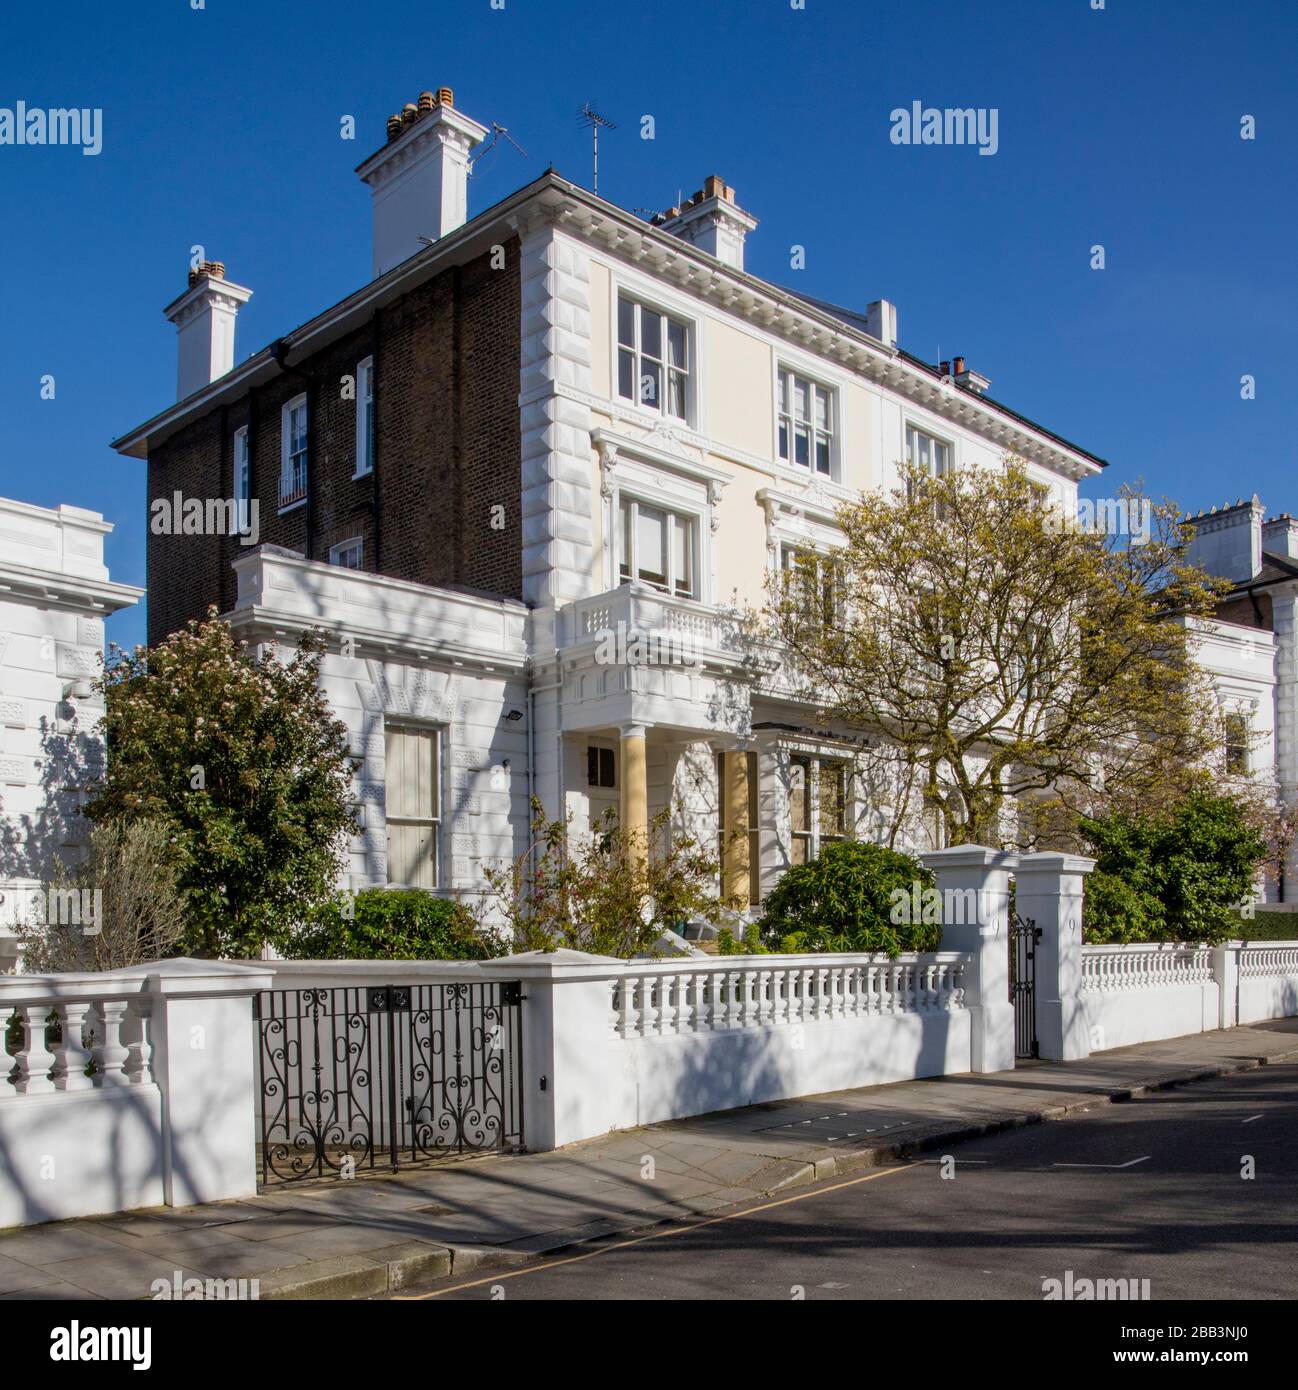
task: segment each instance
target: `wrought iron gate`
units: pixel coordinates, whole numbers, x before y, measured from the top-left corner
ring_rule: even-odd
[[[1009,951],[1010,997],[1014,1010],[1016,1057],[1037,1057],[1039,1053],[1035,1008],[1035,948],[1041,937],[1041,931],[1032,921],[1021,918],[1012,911],[1010,916]]]
[[[463,1152],[523,1148],[521,984],[485,982],[272,990],[257,995],[261,1173],[263,1184],[400,1166]]]

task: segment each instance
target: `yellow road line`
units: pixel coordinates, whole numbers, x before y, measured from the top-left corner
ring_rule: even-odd
[[[598,1247],[589,1251],[510,1271],[499,1270],[489,1276],[421,1294],[394,1295],[394,1301],[417,1301],[429,1299],[448,1293],[494,1284],[574,1263],[580,1262],[656,1240],[689,1233],[712,1225],[749,1217],[787,1205],[808,1200],[916,1168],[921,1165],[910,1163],[840,1182],[825,1188],[818,1188],[742,1210],[693,1222],[667,1230],[655,1231],[640,1237]]]

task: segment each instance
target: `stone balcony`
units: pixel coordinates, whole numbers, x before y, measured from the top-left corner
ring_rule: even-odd
[[[750,688],[768,664],[749,640],[740,614],[668,594],[637,582],[571,602],[557,610],[554,640],[563,673],[563,722],[565,729],[590,729],[638,725],[674,728],[684,732],[746,734],[750,721]]]

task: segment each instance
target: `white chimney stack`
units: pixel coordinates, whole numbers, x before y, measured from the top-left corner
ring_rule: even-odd
[[[252,297],[252,291],[224,279],[224,263],[205,261],[189,272],[189,289],[164,310],[166,317],[176,325],[178,334],[177,400],[182,400],[229,372],[234,365],[235,321],[240,307]]]
[[[1263,550],[1291,559],[1298,559],[1298,521],[1286,512],[1273,519],[1266,521],[1263,526]]]
[[[1238,584],[1252,580],[1261,568],[1264,508],[1255,493],[1251,499],[1185,518],[1194,528],[1194,535],[1187,549],[1187,559],[1210,573]]]
[[[443,86],[436,93],[426,92],[388,120],[388,143],[358,167],[357,174],[371,188],[373,215],[373,273],[376,278],[465,223],[467,216],[467,186],[470,152],[487,137],[486,128],[454,109],[452,90]]]
[[[866,315],[867,332],[890,348],[897,347],[897,311],[895,305],[885,300],[878,300],[867,304]]]
[[[758,225],[757,220],[734,203],[734,190],[714,174],[705,180],[703,189],[695,193],[679,208],[673,208],[654,219],[662,229],[714,256],[732,268],[743,270],[745,236]]]

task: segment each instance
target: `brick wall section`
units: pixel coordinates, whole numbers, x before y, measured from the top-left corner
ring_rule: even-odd
[[[516,240],[505,245],[505,265],[494,270],[487,255],[444,272],[384,309],[374,321],[229,406],[219,408],[150,451],[148,498],[233,496],[233,433],[250,425],[252,494],[259,501],[260,543],[278,544],[326,561],[330,546],[359,535],[364,542],[365,568],[385,574],[425,584],[458,584],[510,597],[521,597],[521,446],[517,398],[520,354],[519,246]],[[147,555],[148,640],[152,645],[214,604],[224,611],[234,606],[236,585],[230,563],[241,550],[237,537],[156,535],[150,530]],[[304,390],[309,400],[311,484],[308,503],[278,515],[282,406]],[[356,404],[342,395],[342,378],[372,353],[376,359],[376,466],[374,474],[356,479]],[[503,530],[490,526],[494,505],[503,506]]]
[[[1272,601],[1269,594],[1262,593],[1257,596],[1256,609],[1253,600],[1246,596],[1217,604],[1216,615],[1220,620],[1239,625],[1271,630],[1273,625],[1272,610]]]

